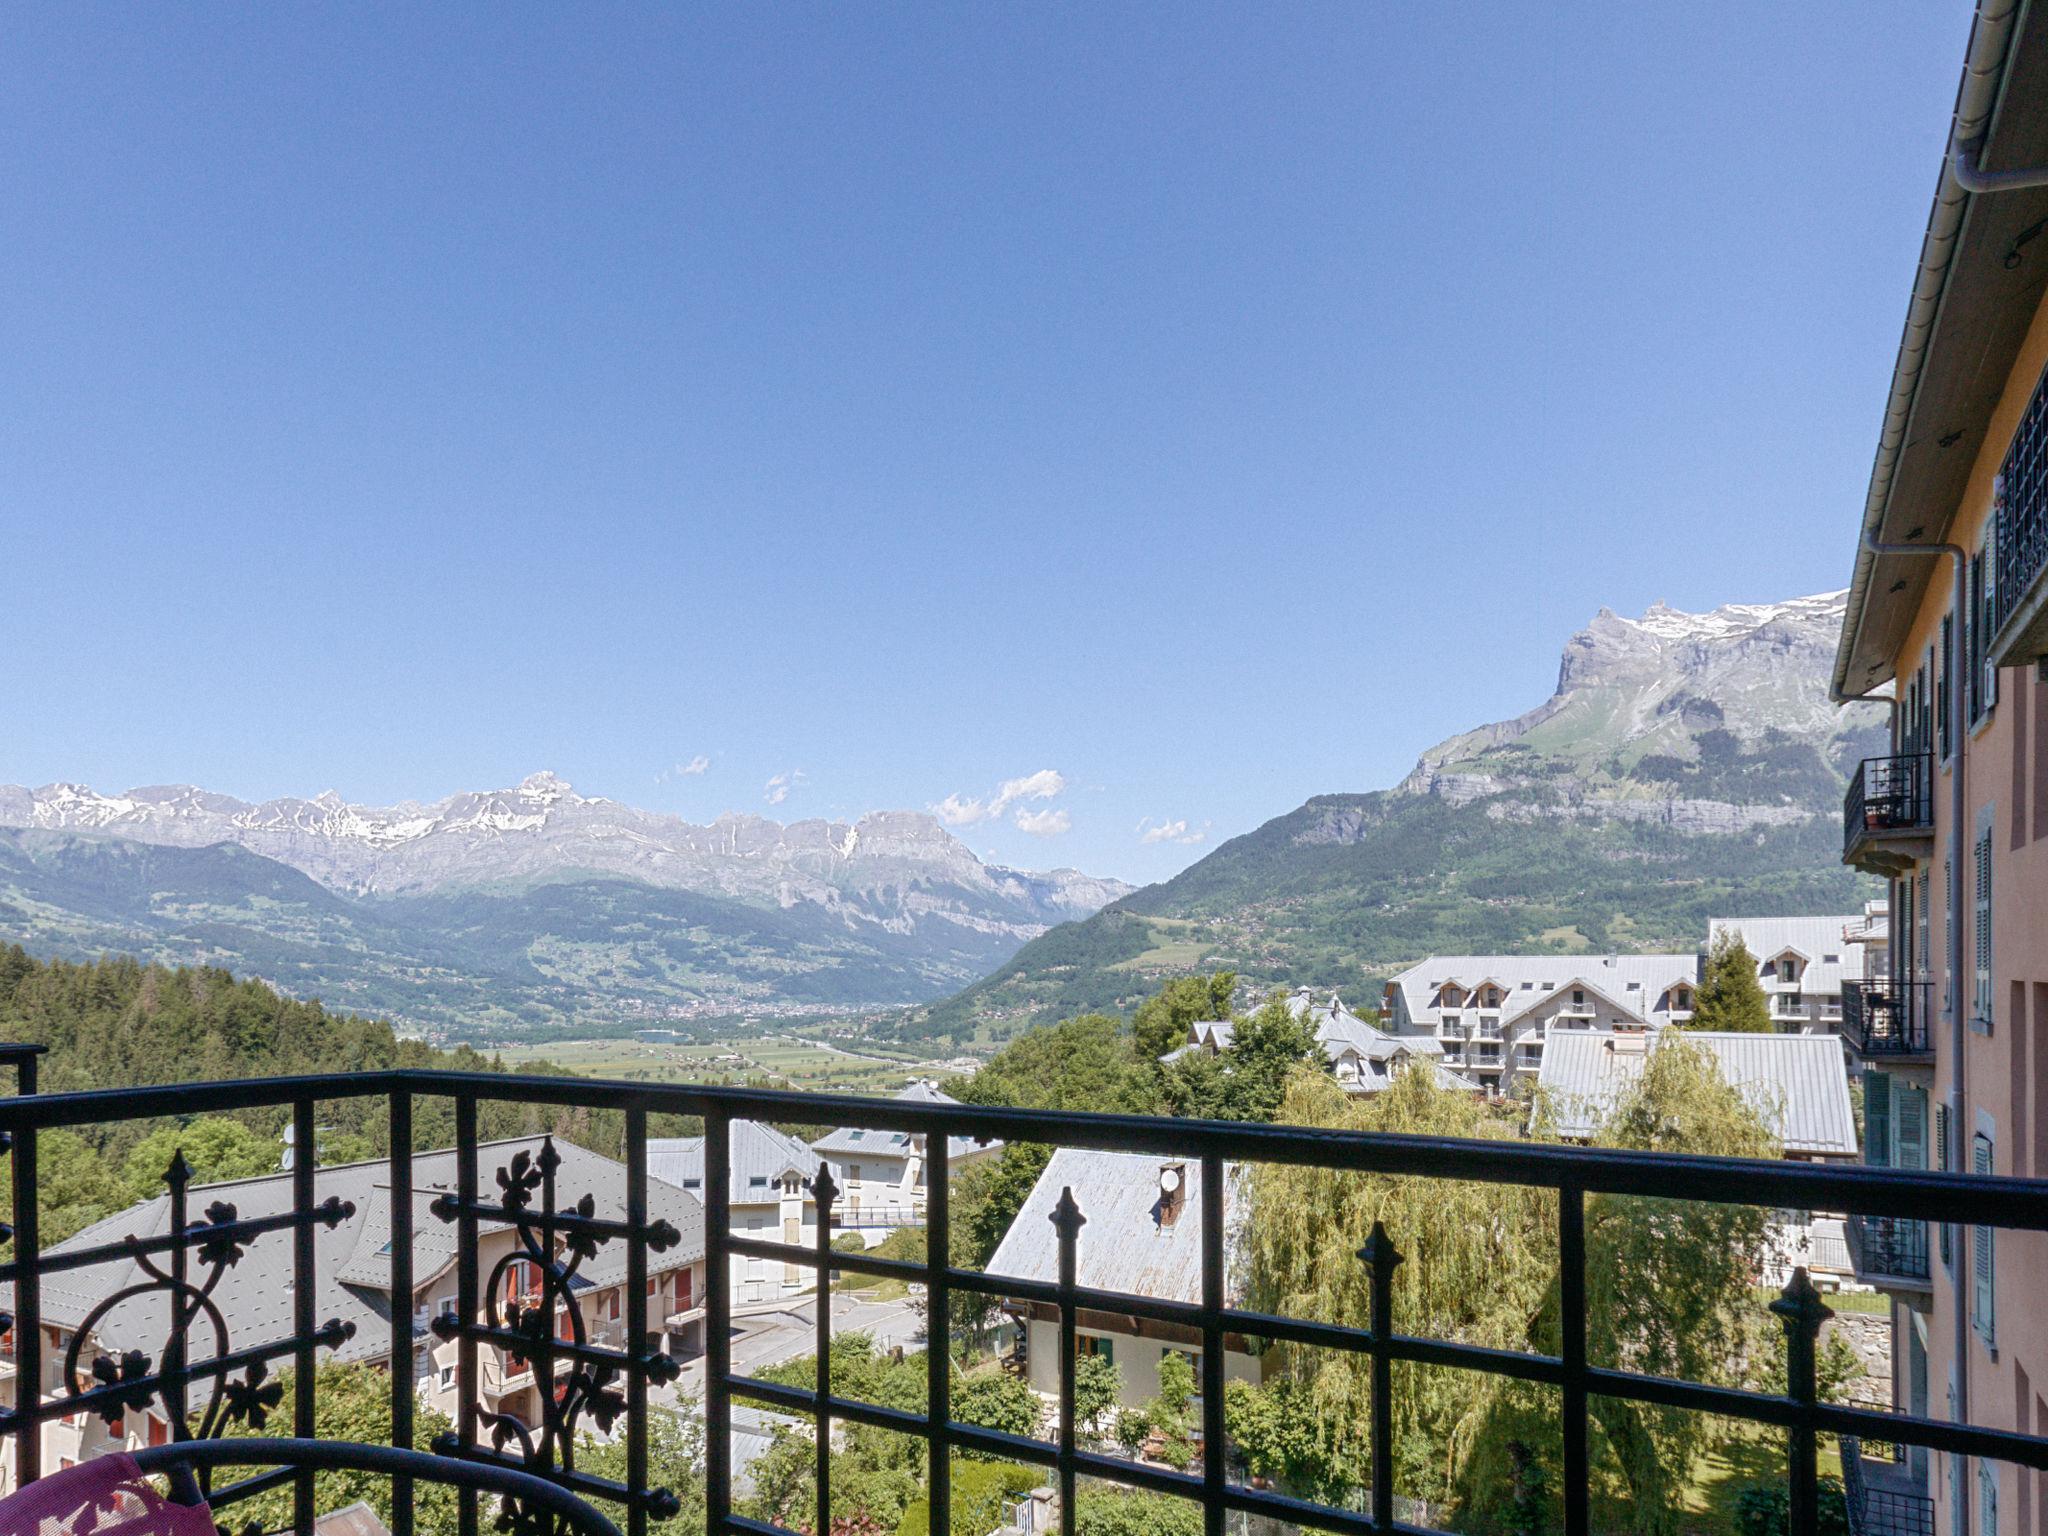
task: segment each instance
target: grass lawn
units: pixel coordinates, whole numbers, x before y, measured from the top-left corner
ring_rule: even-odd
[[[1736,1497],[1745,1486],[1758,1482],[1784,1482],[1787,1472],[1784,1433],[1764,1426],[1744,1424],[1724,1449],[1703,1459],[1685,1499],[1687,1508],[1696,1518],[1690,1528],[1704,1536],[1733,1536],[1739,1529],[1736,1517]],[[1832,1440],[1823,1440],[1817,1465],[1821,1475],[1840,1477],[1840,1454]]]
[[[909,1283],[894,1277],[848,1274],[842,1278],[837,1287],[841,1292],[858,1294],[866,1301],[883,1302],[901,1299],[909,1294]]]

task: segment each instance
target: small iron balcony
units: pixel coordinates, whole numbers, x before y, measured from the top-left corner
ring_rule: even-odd
[[[1915,861],[1931,855],[1933,831],[1933,755],[1914,753],[1864,759],[1849,784],[1844,801],[1844,863],[1887,878],[1904,873]]]
[[[1840,1033],[1851,1049],[1863,1057],[1894,1059],[1920,1057],[1931,1060],[1932,989],[1930,981],[1875,979],[1844,982]]]
[[[2043,454],[2044,438],[2048,438],[2048,391],[2037,390],[2015,439],[2000,482],[2002,492],[1996,508],[1988,599],[1990,640],[1986,650],[1990,666],[2022,666],[2048,655],[2048,457]]]
[[[1917,1220],[1861,1215],[1852,1217],[1845,1227],[1851,1259],[1858,1280],[1882,1290],[1924,1293],[1930,1289],[1928,1222]]]

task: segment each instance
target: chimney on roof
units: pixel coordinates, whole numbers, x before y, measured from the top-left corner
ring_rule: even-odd
[[[1158,1224],[1162,1227],[1171,1227],[1175,1223],[1185,1204],[1186,1182],[1185,1164],[1176,1160],[1161,1163],[1159,1173],[1159,1198],[1157,1206]]]
[[[1613,1033],[1607,1038],[1606,1048],[1609,1052],[1619,1054],[1645,1054],[1647,1047],[1647,1036],[1639,1031]]]

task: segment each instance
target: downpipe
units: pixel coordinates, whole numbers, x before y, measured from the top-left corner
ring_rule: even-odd
[[[1862,546],[1873,554],[1940,555],[1952,561],[1952,581],[1947,723],[1951,753],[1950,762],[1946,948],[1948,971],[1949,1084],[1946,1099],[1948,1114],[1947,1154],[1950,1171],[1963,1171],[1966,1028],[1962,995],[1964,884],[1965,880],[1963,826],[1966,809],[1963,621],[1967,595],[1967,552],[1954,543],[1887,543],[1879,540],[1873,527],[1864,528]],[[1951,1224],[1950,1239],[1953,1328],[1950,1381],[1953,1400],[1952,1420],[1961,1426],[1969,1423],[1969,1320],[1964,1298],[1962,1228]],[[1951,1503],[1960,1513],[1953,1527],[1958,1536],[1969,1536],[1969,1458],[1956,1457],[1956,1485],[1951,1491]]]

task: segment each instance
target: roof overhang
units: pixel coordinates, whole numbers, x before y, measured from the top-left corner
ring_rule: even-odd
[[[1895,663],[1931,581],[1948,577],[1932,554],[1874,554],[1861,543],[1864,529],[1883,542],[1940,544],[1947,538],[2009,374],[2048,281],[2048,186],[1972,195],[1955,178],[1956,147],[1983,139],[1978,161],[1986,171],[2012,170],[2048,164],[2048,24],[2028,0],[1979,0],[1947,148],[1924,240],[1866,501],[1831,686],[1837,701],[1864,696],[1896,675]]]

